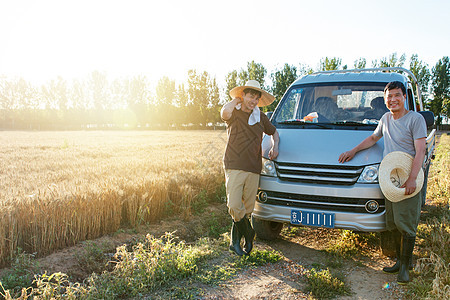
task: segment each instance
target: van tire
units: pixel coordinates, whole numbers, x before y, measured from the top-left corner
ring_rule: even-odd
[[[380,233],[380,246],[382,254],[389,257],[395,258],[397,254],[396,255],[396,251],[394,239],[391,231],[384,231]]]
[[[258,238],[265,240],[272,240],[277,239],[283,227],[283,223],[274,222],[256,218],[253,215],[251,219],[252,221],[252,225],[255,231]]]

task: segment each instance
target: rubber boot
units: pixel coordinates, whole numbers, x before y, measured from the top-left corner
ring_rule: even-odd
[[[231,236],[229,250],[240,256],[244,255],[245,254],[241,247],[240,243],[241,241],[242,235],[239,231],[235,221],[233,221],[231,231]]]
[[[243,218],[237,222],[234,222],[234,224],[236,227],[236,228],[240,235],[239,237],[243,237],[242,236],[246,239],[244,240],[248,240],[247,225],[245,220],[247,219],[245,217]],[[248,254],[243,251],[242,252],[244,254]]]
[[[246,227],[246,231],[244,235],[245,240],[244,247],[244,252],[248,255],[250,255],[250,253],[253,248],[253,243],[255,235],[255,231],[252,226],[248,218],[246,217],[244,217]]]
[[[398,230],[394,230],[393,233],[393,237],[396,250],[396,261],[394,265],[390,267],[385,267],[381,270],[386,273],[391,274],[396,274],[399,272],[401,261],[400,263],[401,253],[402,236],[401,234]],[[409,262],[409,270],[413,270],[412,255]]]
[[[398,272],[400,268],[401,246],[401,238],[402,238],[401,234],[398,230],[394,230],[392,233],[392,238],[393,236],[395,246],[396,254],[396,261],[394,265],[390,267],[385,267],[381,270],[386,273],[393,274],[399,273]]]
[[[411,261],[415,242],[415,236],[413,237],[403,235],[402,244],[401,258],[400,260],[401,262],[399,272],[397,278],[397,283],[400,285],[404,285],[408,283],[410,279],[409,278],[409,271],[410,259]]]

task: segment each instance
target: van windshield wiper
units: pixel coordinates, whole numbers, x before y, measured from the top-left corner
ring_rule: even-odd
[[[313,126],[326,129],[331,129],[331,127],[322,123],[304,122],[306,121],[300,120],[284,120],[286,121],[278,122],[278,124],[301,125],[304,125]]]
[[[378,124],[370,124],[357,121],[337,121],[339,122],[334,122],[330,124],[336,125],[353,126],[375,126]]]

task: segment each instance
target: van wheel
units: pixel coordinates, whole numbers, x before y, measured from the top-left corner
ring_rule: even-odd
[[[283,223],[274,222],[256,218],[252,216],[251,221],[252,219],[252,225],[255,231],[258,238],[265,240],[272,240],[277,239],[283,227]]]
[[[391,231],[384,231],[380,233],[380,245],[382,254],[389,257],[396,257],[396,252],[394,239]]]

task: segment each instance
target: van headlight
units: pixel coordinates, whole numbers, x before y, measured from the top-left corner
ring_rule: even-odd
[[[374,165],[366,166],[363,170],[357,182],[360,183],[378,183],[378,172],[379,164]]]
[[[262,169],[261,173],[262,175],[271,176],[276,176],[276,172],[275,165],[273,161],[265,158],[263,156],[262,161]]]

